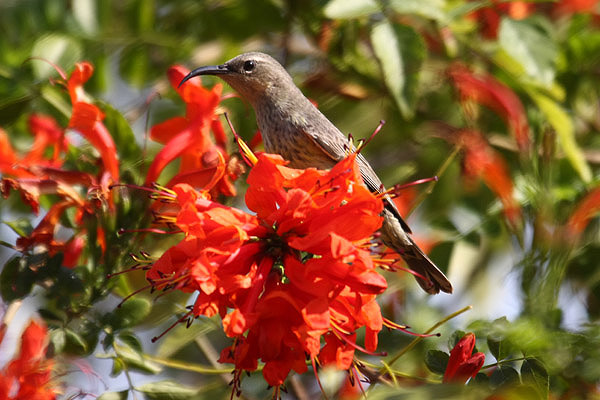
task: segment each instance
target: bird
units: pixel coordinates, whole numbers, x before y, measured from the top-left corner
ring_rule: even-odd
[[[302,169],[313,167],[319,169],[330,169],[348,154],[348,138],[323,114],[310,101],[295,84],[292,78],[283,66],[271,56],[260,52],[249,52],[237,56],[220,65],[204,66],[194,69],[181,80],[179,87],[193,77],[204,75],[218,76],[228,84],[250,103],[255,111],[257,124],[262,136],[265,152],[278,154],[288,161],[290,167]],[[442,271],[427,257],[410,236],[412,232],[389,195],[385,194],[384,186],[364,156],[360,152],[356,158],[364,184],[372,192],[380,194],[384,202],[382,226],[379,231],[380,237],[384,244],[399,254],[413,271],[418,284],[429,294],[436,294],[440,292],[452,293],[452,285]]]

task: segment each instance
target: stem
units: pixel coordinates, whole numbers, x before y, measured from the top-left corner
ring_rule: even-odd
[[[429,334],[440,326],[452,319],[465,312],[473,308],[469,305],[447,316],[443,319],[435,324],[423,333]],[[417,345],[421,341],[425,338],[423,337],[416,337],[414,340],[390,360],[387,363],[387,368],[389,368],[401,357]],[[382,373],[386,371],[386,367],[382,367],[379,371]]]
[[[293,375],[289,378],[289,382],[293,391],[296,396],[298,400],[310,400],[311,398],[308,393],[308,392],[300,379],[298,375]]]
[[[431,194],[438,180],[432,180],[426,187],[418,196],[406,215],[410,215],[424,200],[427,196]],[[439,180],[448,168],[452,162],[456,157],[461,148],[460,146],[455,146],[453,151],[439,168],[436,172],[435,175]]]
[[[498,361],[495,363],[487,365],[482,367],[481,370],[487,369],[502,365],[507,363],[519,361],[523,361],[527,359],[529,357],[517,357],[519,358],[507,359]]]

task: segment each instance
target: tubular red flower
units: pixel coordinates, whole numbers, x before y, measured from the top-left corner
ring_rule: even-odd
[[[213,178],[212,187],[213,194],[221,193],[228,196],[236,195],[232,181],[238,177],[235,168],[225,168],[231,162],[225,149],[227,139],[221,123],[218,119],[217,108],[221,98],[222,85],[217,84],[210,90],[203,87],[200,80],[194,80],[185,85],[179,87],[179,82],[186,76],[189,71],[183,67],[176,65],[168,69],[168,76],[171,84],[186,104],[186,117],[175,117],[152,127],[150,134],[151,138],[165,145],[154,159],[146,176],[146,185],[156,181],[167,164],[179,157],[181,158],[179,173],[165,186],[170,187],[178,183],[186,183],[199,187],[205,187],[208,178]],[[211,132],[216,142],[211,137]]]
[[[600,212],[600,187],[596,187],[583,198],[578,204],[574,211],[571,215],[567,223],[567,227],[570,233],[574,235],[579,235],[584,231],[590,220],[592,218]]]
[[[507,218],[513,225],[518,223],[521,218],[521,212],[520,207],[513,195],[513,184],[511,179],[504,159],[489,146],[482,135],[478,131],[462,130],[457,138],[463,147],[465,153],[464,158],[464,167],[467,174],[477,176],[482,179],[487,186],[498,196],[504,207],[504,212]]]
[[[64,134],[64,130],[61,128],[53,117],[38,114],[34,114],[30,116],[28,121],[29,129],[35,135],[35,140],[29,152],[23,160],[23,163],[27,165],[43,158],[43,153],[47,147],[52,146],[54,150],[51,164],[54,166],[60,166],[59,155],[61,151],[65,151],[68,145],[68,142]]]
[[[468,333],[459,341],[451,351],[447,367],[443,378],[443,382],[448,383],[465,383],[470,378],[474,377],[479,371],[483,365],[485,360],[485,355],[480,352],[472,354],[475,346],[475,335],[472,333]]]
[[[62,166],[62,161],[59,156],[61,151],[65,150],[68,144],[63,131],[52,117],[46,116],[39,114],[34,114],[29,117],[28,123],[30,132],[34,134],[34,140],[27,154],[21,157],[14,150],[6,133],[0,128],[0,172],[9,176],[28,178],[37,176],[36,172],[31,170],[34,168],[51,167],[55,168]],[[52,159],[46,159],[44,153],[49,146],[54,148]]]
[[[89,141],[99,152],[101,156],[105,170],[111,175],[113,182],[119,182],[119,165],[117,157],[117,152],[115,144],[110,134],[102,122],[104,115],[95,105],[83,102],[77,102],[73,104],[73,112],[68,127],[77,131]]]
[[[471,100],[490,108],[503,118],[510,128],[514,136],[520,151],[528,151],[531,145],[530,140],[529,127],[524,108],[518,96],[508,87],[500,82],[490,75],[477,75],[473,73],[467,68],[459,64],[455,64],[449,68],[450,77],[452,78],[463,100],[467,99]]]
[[[19,355],[11,361],[4,370],[0,372],[0,398],[10,400],[52,400],[56,399],[57,388],[50,382],[53,362],[45,357],[49,339],[47,329],[42,323],[32,320],[25,329],[22,335]]]

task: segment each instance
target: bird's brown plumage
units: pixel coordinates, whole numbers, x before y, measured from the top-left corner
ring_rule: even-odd
[[[256,113],[257,123],[262,135],[266,152],[279,154],[295,168],[310,168],[328,169],[348,154],[348,140],[303,94],[296,86],[288,73],[274,58],[262,53],[252,52],[240,55],[221,65],[198,68],[190,73],[181,83],[196,75],[218,75],[250,102]],[[416,276],[418,284],[426,291],[433,294],[442,291],[452,293],[452,286],[446,277],[421,250],[408,235],[411,231],[389,196],[384,196],[385,208],[383,213],[384,221],[380,231],[383,242],[401,255],[411,269],[423,277]],[[372,192],[382,192],[383,186],[380,180],[364,157],[359,153],[357,160],[364,183]]]

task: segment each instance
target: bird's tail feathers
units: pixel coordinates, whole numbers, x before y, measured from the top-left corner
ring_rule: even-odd
[[[415,272],[415,278],[420,286],[428,293],[432,294],[436,294],[441,291],[447,293],[452,293],[453,289],[451,283],[445,275],[424,253],[410,238],[412,245],[409,252],[406,247],[401,248],[402,252],[401,254],[411,270]]]

